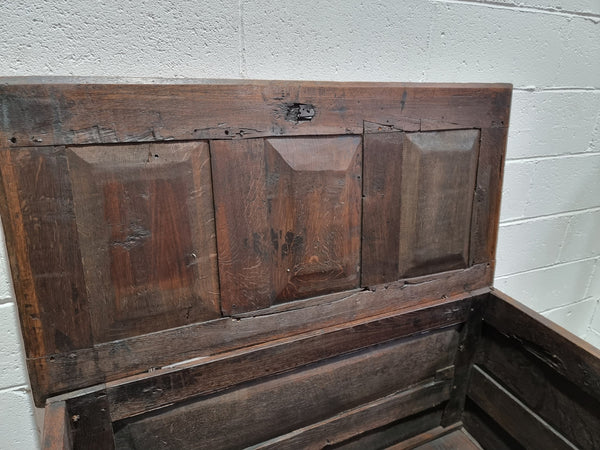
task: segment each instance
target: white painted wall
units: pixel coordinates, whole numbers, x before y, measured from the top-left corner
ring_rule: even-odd
[[[0,75],[152,76],[166,77],[465,82],[512,82],[515,87],[501,217],[496,285],[600,348],[600,62],[600,0],[512,0],[464,1],[460,0],[368,1],[346,0],[258,1],[120,0],[39,0],[8,0],[0,3]],[[4,244],[0,246],[0,449],[30,449],[39,446],[23,362],[21,339],[15,319],[15,303],[6,263]]]

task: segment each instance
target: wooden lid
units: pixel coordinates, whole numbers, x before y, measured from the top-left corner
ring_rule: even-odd
[[[78,79],[24,79],[5,79],[0,85],[0,100],[3,113],[0,131],[1,209],[34,395],[39,406],[46,397],[189,359],[389,311],[491,285],[511,92],[511,85],[292,82],[274,81],[224,81],[145,84]]]

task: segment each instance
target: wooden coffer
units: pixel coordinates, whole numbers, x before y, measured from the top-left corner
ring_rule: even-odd
[[[118,81],[25,78],[0,80],[0,204],[35,404],[46,405],[44,448],[140,448],[433,448],[442,436],[461,430],[485,448],[600,448],[600,360],[598,351],[492,288],[502,175],[512,87],[504,84],[329,83],[262,81]]]

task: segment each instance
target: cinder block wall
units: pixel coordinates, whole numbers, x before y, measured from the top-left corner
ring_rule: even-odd
[[[449,0],[379,1],[337,0],[207,1],[165,0],[112,2],[107,0],[39,1],[14,0],[0,3],[0,76],[47,75],[285,79],[461,82],[512,82],[515,87],[500,229],[496,285],[593,344],[600,346],[600,72],[600,0]],[[39,446],[27,384],[15,304],[1,235],[0,239],[0,448],[29,449]]]

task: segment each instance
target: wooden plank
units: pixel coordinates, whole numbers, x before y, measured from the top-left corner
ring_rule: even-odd
[[[191,81],[173,81],[180,84],[68,84],[60,83],[36,84],[48,79],[4,79],[0,89],[3,110],[10,119],[0,122],[0,142],[5,146],[116,143],[166,140],[215,139],[285,135],[362,134],[364,120],[379,124],[416,123],[422,131],[434,129],[507,127],[511,88],[509,84],[423,84],[393,83],[333,83],[300,81]],[[314,112],[300,118],[300,106],[310,109]]]
[[[492,294],[490,303],[484,314],[484,320],[501,333],[519,341],[525,351],[545,364],[595,398],[600,402],[600,350],[570,333],[554,323],[499,291],[495,290]]]
[[[389,448],[402,442],[411,441],[413,437],[436,430],[439,426],[443,410],[440,408],[434,408],[393,423],[386,427],[382,427],[360,435],[352,439],[331,447],[337,449],[349,450],[380,449]]]
[[[294,373],[256,384],[252,384],[195,402],[118,425],[119,429],[116,433],[117,442],[135,442],[138,447],[156,448],[160,445],[175,445],[179,448],[193,448],[199,441],[209,448],[235,448],[256,444],[277,436],[325,419],[346,410],[382,397],[434,376],[437,369],[447,366],[449,361],[447,349],[456,344],[456,332],[451,329],[400,342],[395,342],[364,350],[347,357],[341,357],[330,363],[307,367]]]
[[[91,349],[27,360],[30,376],[35,378],[40,394],[36,401],[42,404],[46,396],[139,373],[185,360],[214,354],[289,336],[375,316],[425,307],[430,303],[443,303],[488,292],[489,266],[481,265],[466,270],[446,273],[404,281],[357,292],[350,292],[342,299],[338,294],[322,297],[321,303],[310,299],[306,307],[302,307],[304,300],[299,300],[297,308],[280,310],[278,304],[271,313],[252,316],[220,319],[98,345]]]
[[[484,285],[478,271],[467,274],[462,272],[427,278],[422,283],[393,285],[373,291],[352,292],[345,298],[339,299],[337,295],[329,302],[329,296],[323,296],[323,303],[312,303],[307,307],[251,317],[216,320],[99,345],[92,349],[27,360],[30,376],[35,378],[41,392],[36,402],[42,402],[50,393],[55,394],[143,372],[185,360],[214,354],[314,330],[342,324],[347,321],[360,320],[382,314],[418,309],[432,304],[448,302],[468,297],[470,293],[446,297],[445,292],[452,292],[448,287],[462,284],[466,287],[477,287],[471,281]],[[488,288],[473,291],[475,295],[486,292]]]
[[[217,220],[217,238],[219,250],[219,272],[221,285],[223,310],[227,315],[264,308],[276,303],[359,287],[359,272],[361,200],[360,196],[362,155],[360,137],[354,136],[294,138],[236,141],[211,141],[211,147]]]
[[[482,312],[486,307],[489,294],[483,294],[472,299],[469,315],[462,327],[460,338],[455,357],[454,364],[455,368],[453,392],[449,401],[446,405],[441,424],[444,426],[449,426],[460,421],[464,409],[464,405],[474,358],[481,344],[482,316]]]
[[[414,448],[417,450],[454,450],[458,449],[471,450],[481,450],[481,447],[466,433],[460,428],[421,445]]]
[[[132,145],[71,147],[67,152],[78,235],[86,282],[95,343],[106,342],[220,317],[219,290],[217,270],[213,204],[208,144],[204,142],[184,143],[155,143]]]
[[[22,326],[23,336],[28,356],[35,357],[89,347],[93,344],[84,276],[80,258],[71,186],[65,149],[60,146],[40,149],[0,150],[0,171],[2,179],[4,197],[0,203],[7,203],[2,207],[3,223],[12,222],[7,229],[6,240]],[[37,390],[35,383],[32,389]]]
[[[508,132],[508,128],[482,128],[479,155],[479,163],[477,169],[477,179],[474,200],[471,230],[470,265],[488,261],[494,263],[500,214],[500,202],[502,190],[502,181]]]
[[[481,351],[475,361],[526,405],[579,448],[600,448],[600,403],[595,399],[565,379],[548,366],[522,348],[520,342],[508,338],[486,326]]]
[[[478,366],[474,365],[468,392],[468,396],[495,421],[521,444],[527,448],[573,449],[577,448],[561,434],[548,424],[529,408],[486,373]]]
[[[49,403],[45,406],[43,433],[41,447],[44,450],[68,450],[72,449],[72,445],[70,423],[70,418],[68,414],[65,401]]]
[[[115,448],[114,434],[110,417],[110,410],[105,390],[100,389],[89,389],[90,392],[68,400],[67,403],[73,436],[73,449],[110,450]]]
[[[474,129],[417,133],[395,133],[365,134],[365,169],[364,194],[365,210],[363,238],[363,284],[388,282],[407,277],[467,267],[469,263],[469,253],[473,197],[479,149],[479,131]]]
[[[471,400],[467,399],[462,417],[462,421],[466,429],[484,449],[505,450],[522,450],[525,448],[520,444],[475,404]]]
[[[381,427],[437,406],[448,399],[451,387],[449,382],[433,382],[420,384],[407,390],[396,393],[342,413],[320,422],[311,425],[251,447],[249,449],[293,449],[302,448],[307,450],[312,449],[321,449],[347,440],[355,436]]]
[[[112,421],[118,420],[172,403],[211,393],[266,376],[270,376],[383,342],[458,324],[465,320],[472,303],[469,298],[457,301],[396,315],[391,315],[349,323],[342,326],[320,329],[314,332],[210,358],[165,370],[118,381],[108,385],[108,393],[111,405]],[[449,347],[448,352],[456,351]]]

